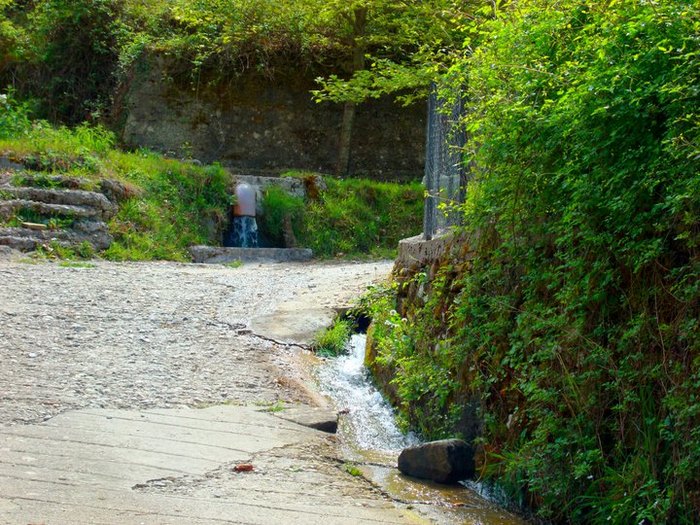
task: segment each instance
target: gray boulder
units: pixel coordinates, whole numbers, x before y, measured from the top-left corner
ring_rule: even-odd
[[[475,473],[474,449],[463,440],[455,439],[449,439],[426,443],[418,446],[403,449],[398,460],[398,468],[403,474],[418,478],[431,480],[440,483],[454,483],[461,480],[473,478]]]

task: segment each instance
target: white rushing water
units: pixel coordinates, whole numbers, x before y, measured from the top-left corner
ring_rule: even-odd
[[[392,408],[372,383],[364,363],[366,336],[361,333],[352,336],[348,346],[349,353],[334,359],[317,369],[317,376],[322,392],[334,400],[339,410],[348,409],[348,413],[343,419],[343,431],[349,433],[355,447],[361,450],[395,452],[419,442],[418,438],[413,434],[404,435],[397,426]]]

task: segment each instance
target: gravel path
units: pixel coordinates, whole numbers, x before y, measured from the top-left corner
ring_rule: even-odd
[[[175,408],[227,403],[238,404],[266,404],[279,400],[302,401],[306,396],[293,361],[299,349],[260,338],[284,339],[285,328],[295,325],[294,334],[284,340],[305,341],[316,328],[321,317],[363,291],[370,282],[387,277],[391,262],[327,264],[315,263],[248,265],[239,268],[169,263],[119,263],[98,262],[91,268],[64,267],[56,263],[31,264],[0,259],[0,424],[37,423],[72,408]]]
[[[170,523],[174,525],[296,523],[326,525],[448,523],[514,525],[520,522],[477,499],[468,503],[427,505],[425,487],[391,480],[391,492],[347,472],[339,439],[288,420],[289,411],[276,415],[277,401],[300,403],[290,411],[324,403],[309,385],[299,362],[303,345],[332,317],[333,308],[346,306],[372,282],[387,279],[392,262],[255,264],[239,267],[166,263],[113,263],[98,261],[85,268],[23,259],[0,249],[0,524],[31,523],[77,524],[116,523]],[[250,471],[238,472],[239,464],[249,465]],[[390,467],[382,475],[397,475]]]

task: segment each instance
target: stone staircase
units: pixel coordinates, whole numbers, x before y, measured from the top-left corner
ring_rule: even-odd
[[[24,252],[34,251],[39,247],[57,243],[63,247],[76,248],[87,242],[96,252],[110,247],[112,240],[106,222],[117,213],[119,196],[125,190],[118,181],[102,181],[95,190],[93,182],[81,178],[58,175],[37,175],[24,172],[16,167],[0,166],[0,244]]]

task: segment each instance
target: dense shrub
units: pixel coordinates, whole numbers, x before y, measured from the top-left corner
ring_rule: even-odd
[[[54,120],[59,119],[67,123],[76,123],[98,118],[108,107],[116,79],[116,67],[119,59],[120,39],[127,30],[122,21],[123,1],[105,0],[95,0],[88,2],[81,0],[46,0],[37,3],[35,8],[25,14],[28,37],[24,54],[25,60],[19,67],[20,87],[40,100],[44,114]]]
[[[15,24],[10,17],[14,9],[15,5],[14,0],[0,0],[0,80],[5,71],[18,59],[18,48],[19,42],[24,36],[22,29]]]
[[[408,320],[379,319],[398,326],[378,342],[389,349],[379,358],[394,362],[397,372],[394,384],[404,401],[404,413],[427,434],[458,428],[462,403],[473,394],[481,395],[484,421],[482,472],[526,499],[544,517],[572,523],[695,523],[700,512],[700,259],[700,96],[699,11],[696,3],[683,1],[598,3],[585,1],[547,2],[533,1],[492,21],[486,41],[464,65],[469,115],[465,124],[472,136],[470,156],[476,173],[465,212],[469,230],[480,232],[473,239],[474,261],[448,259],[429,284],[433,288],[425,307],[398,312]],[[447,425],[439,418],[453,416]]]

